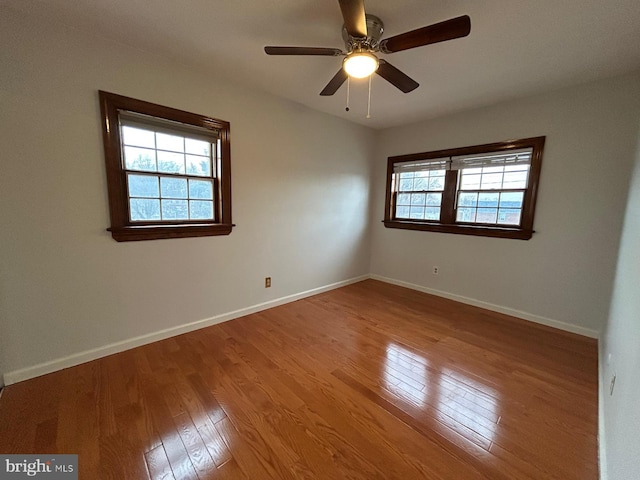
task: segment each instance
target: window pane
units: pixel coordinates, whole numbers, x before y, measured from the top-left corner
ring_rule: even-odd
[[[129,204],[130,209],[131,221],[160,220],[160,201],[153,199],[135,199],[130,199]]]
[[[480,188],[481,175],[478,174],[468,175],[465,169],[462,174],[461,183],[461,190],[476,190]]]
[[[429,190],[441,191],[444,190],[444,177],[438,177],[430,177],[429,182]]]
[[[125,168],[130,170],[149,171],[156,171],[156,163],[155,150],[125,146],[124,148]]]
[[[457,215],[456,220],[459,222],[475,222],[476,210],[475,208],[462,207],[457,209]]]
[[[155,148],[154,132],[146,130],[131,127],[127,126],[122,126],[123,143],[126,145],[144,147],[151,148]]]
[[[461,192],[459,195],[458,205],[462,207],[475,207],[477,204],[477,200],[478,194],[476,193]]]
[[[162,200],[162,220],[188,220],[188,207],[187,200]]]
[[[482,172],[482,173],[486,174],[493,173],[502,173],[504,170],[504,166],[498,166],[496,167],[483,167]]]
[[[403,172],[401,173],[400,174],[400,179],[413,179],[414,177],[414,173],[412,172]]]
[[[410,207],[410,218],[413,219],[424,219],[424,207],[412,207],[414,206]]]
[[[410,204],[411,196],[410,194],[398,194],[397,199],[397,205],[408,205]]]
[[[189,201],[190,215],[190,219],[213,219],[213,201]]]
[[[482,174],[481,189],[502,189],[502,183],[503,173],[493,173],[491,174]]]
[[[442,194],[440,193],[430,193],[426,195],[426,204],[429,206],[440,206],[441,204],[442,198]]]
[[[211,176],[211,165],[209,157],[198,156],[192,155],[186,155],[186,170],[187,174],[191,175],[202,176]]]
[[[426,197],[424,193],[420,193],[418,194],[412,194],[411,197],[411,205],[420,205],[424,206],[426,198]]]
[[[210,148],[211,144],[209,142],[187,138],[185,138],[185,149],[186,153],[205,156],[209,157],[210,153]]]
[[[156,139],[157,149],[166,150],[177,152],[184,152],[184,137],[180,136],[169,135],[167,134],[156,132]]]
[[[399,189],[401,191],[411,191],[412,189],[413,183],[413,179],[404,178],[403,180],[401,177]]]
[[[185,166],[184,155],[180,153],[169,152],[163,151],[157,151],[158,167],[158,171],[165,173],[170,173],[185,174]]]
[[[409,218],[410,208],[411,207],[405,206],[400,206],[396,208],[396,217],[399,218]]]
[[[524,192],[502,192],[500,196],[500,208],[522,208]]]
[[[128,181],[129,193],[129,197],[150,197],[159,198],[159,179],[157,176],[149,175],[141,175],[127,174]]]
[[[161,177],[161,190],[163,198],[176,198],[187,199],[187,180],[180,178],[175,178]],[[163,218],[164,216],[164,206],[163,208]]]
[[[504,178],[504,189],[523,189],[527,187],[527,183],[528,171],[521,171],[519,172],[509,172],[505,173]]]
[[[440,220],[440,207],[427,207],[425,210],[425,219],[430,220]]]
[[[497,209],[491,208],[478,208],[476,218],[476,222],[481,223],[496,223],[497,217]]]
[[[497,223],[507,225],[520,225],[521,209],[503,209],[501,208],[498,213],[498,219]]]
[[[429,181],[428,177],[421,176],[417,176],[414,181],[414,190],[423,191],[423,190],[427,190],[429,185]],[[421,173],[425,173],[423,172],[418,172]]]
[[[213,185],[211,181],[199,180],[189,180],[189,198],[204,199],[213,200]]]
[[[478,207],[498,207],[498,203],[500,194],[498,192],[494,193],[480,193],[478,199]]]

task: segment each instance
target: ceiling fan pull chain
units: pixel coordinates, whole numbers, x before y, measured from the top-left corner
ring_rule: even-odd
[[[369,76],[368,97],[368,102],[367,113],[366,117],[367,119],[371,118],[370,114],[371,98],[371,89],[372,75]]]
[[[349,112],[349,105],[350,87],[350,77],[347,76],[347,96],[345,112]]]

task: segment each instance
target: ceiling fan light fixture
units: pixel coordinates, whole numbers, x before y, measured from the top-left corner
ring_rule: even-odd
[[[357,51],[349,54],[343,61],[343,67],[345,71],[350,77],[357,78],[365,78],[370,76],[377,70],[379,63],[377,57],[372,53],[365,51]]]

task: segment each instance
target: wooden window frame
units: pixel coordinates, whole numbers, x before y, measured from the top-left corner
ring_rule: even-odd
[[[206,236],[228,235],[232,232],[231,207],[230,136],[230,126],[229,122],[119,95],[99,90],[99,96],[105,155],[111,227],[106,228],[118,242]],[[220,149],[213,177],[214,185],[214,221],[200,221],[186,220],[147,222],[131,221],[130,217],[125,167],[123,159],[120,123],[120,111],[135,113],[214,131],[220,140]]]
[[[394,228],[470,235],[509,238],[527,240],[531,238],[534,232],[533,225],[545,137],[536,137],[450,149],[388,157],[386,181],[385,212],[383,223],[388,228]],[[446,170],[445,185],[442,200],[440,221],[398,219],[394,217],[395,210],[393,184],[394,165],[398,163],[495,152],[506,152],[510,150],[518,150],[525,148],[533,148],[528,183],[524,196],[520,226],[501,226],[496,225],[457,223],[455,207],[458,187],[459,170]]]

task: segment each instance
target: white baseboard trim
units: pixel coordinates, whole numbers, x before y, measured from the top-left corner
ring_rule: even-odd
[[[4,383],[9,385],[43,375],[74,366],[140,346],[186,333],[272,308],[335,289],[368,279],[370,275],[364,275],[276,299],[205,319],[147,334],[74,354],[68,356],[10,372],[4,374]]]
[[[540,316],[514,309],[451,293],[434,289],[411,283],[382,276],[374,274],[371,274],[369,278],[404,287],[467,304],[512,316],[536,323],[592,338],[599,338],[599,332],[595,330]]]
[[[603,364],[604,360],[604,338],[600,337],[598,344],[598,423],[598,455],[599,477],[600,480],[608,480],[608,472],[606,450],[606,443],[604,411],[604,400],[607,393],[605,390],[605,369]]]

